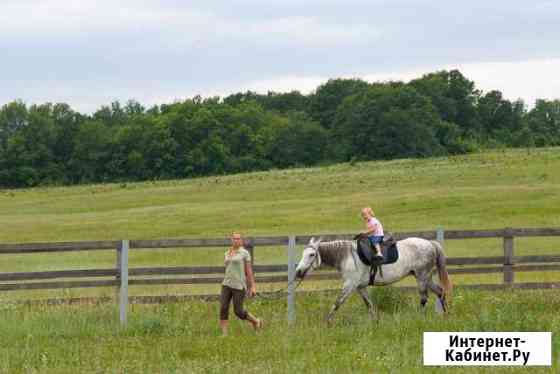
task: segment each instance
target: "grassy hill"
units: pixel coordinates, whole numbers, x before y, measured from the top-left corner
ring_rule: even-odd
[[[0,242],[59,241],[128,238],[197,237],[216,237],[228,235],[234,229],[249,235],[260,235],[321,232],[353,232],[362,228],[358,209],[370,204],[387,228],[394,231],[432,229],[437,226],[448,228],[488,228],[510,226],[560,226],[560,148],[531,150],[511,150],[433,159],[412,159],[339,165],[317,168],[286,170],[204,178],[187,180],[11,190],[0,192]]]
[[[354,232],[363,229],[358,213],[361,207],[370,204],[390,231],[430,230],[440,226],[449,229],[560,226],[560,148],[532,150],[510,150],[447,158],[361,163],[175,181],[44,188],[0,191],[0,243],[133,238],[221,237],[236,229],[250,236],[264,235]],[[247,307],[267,320],[267,329],[257,335],[233,321],[231,338],[218,337],[216,303],[188,303],[171,305],[131,307],[130,328],[119,330],[116,308],[112,305],[94,306],[26,307],[9,304],[15,298],[55,296],[114,295],[113,290],[81,290],[8,293],[0,294],[0,373],[37,372],[174,372],[197,373],[232,372],[260,373],[309,372],[443,373],[448,370],[422,367],[422,331],[553,331],[553,368],[534,369],[530,372],[554,372],[558,367],[560,320],[557,315],[560,302],[556,291],[515,291],[493,292],[456,291],[450,316],[444,319],[433,314],[431,302],[426,316],[419,313],[417,296],[383,288],[371,291],[382,312],[379,322],[369,321],[360,298],[352,297],[340,310],[333,327],[327,328],[322,320],[335,295],[297,296],[298,321],[294,329],[285,328],[285,301],[254,300]],[[109,252],[1,256],[0,272],[103,267],[114,267],[115,253]],[[142,251],[131,254],[131,266],[220,264],[223,249]],[[445,241],[448,256],[500,255],[503,251],[500,239]],[[560,238],[516,239],[516,255],[560,253]],[[131,294],[215,292],[218,286],[132,287]],[[286,262],[284,248],[256,248],[256,263]],[[501,274],[476,276],[453,276],[454,283],[501,282]],[[558,272],[516,274],[516,281],[560,280]],[[477,368],[479,373],[526,372],[525,368]],[[465,367],[454,372],[473,372]]]

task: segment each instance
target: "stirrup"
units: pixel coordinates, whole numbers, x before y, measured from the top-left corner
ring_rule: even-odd
[[[368,285],[371,286],[375,285],[374,284],[376,275],[378,271],[378,266],[376,265],[372,265],[370,268]]]

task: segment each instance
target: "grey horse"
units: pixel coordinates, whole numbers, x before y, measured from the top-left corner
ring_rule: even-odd
[[[446,268],[446,257],[440,244],[436,241],[430,241],[425,239],[412,237],[397,242],[399,257],[397,261],[392,264],[383,265],[382,274],[378,272],[374,285],[387,285],[398,281],[409,275],[415,276],[420,294],[420,303],[423,310],[428,299],[428,289],[437,295],[442,311],[447,311],[446,295],[450,295],[452,287]],[[357,254],[357,241],[343,240],[324,242],[312,238],[304,249],[296,270],[296,277],[303,280],[306,275],[323,264],[335,268],[341,273],[343,280],[343,288],[327,316],[329,322],[335,313],[353,291],[357,291],[364,301],[371,315],[376,317],[376,309],[369,296],[367,290],[370,267],[361,262]],[[432,281],[432,272],[437,269],[441,286]]]

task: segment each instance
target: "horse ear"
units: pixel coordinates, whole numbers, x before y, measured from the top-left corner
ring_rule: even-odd
[[[320,236],[316,243],[317,244],[319,244],[323,239],[322,235],[321,238]]]
[[[311,237],[309,243],[309,244],[313,245],[315,240],[314,237]]]

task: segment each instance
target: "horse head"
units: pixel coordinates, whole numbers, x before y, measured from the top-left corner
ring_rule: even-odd
[[[319,245],[322,241],[322,237],[316,240],[312,237],[309,242],[303,250],[301,259],[298,264],[296,268],[296,277],[302,279],[306,276],[307,273],[321,266],[321,256],[319,250]]]

